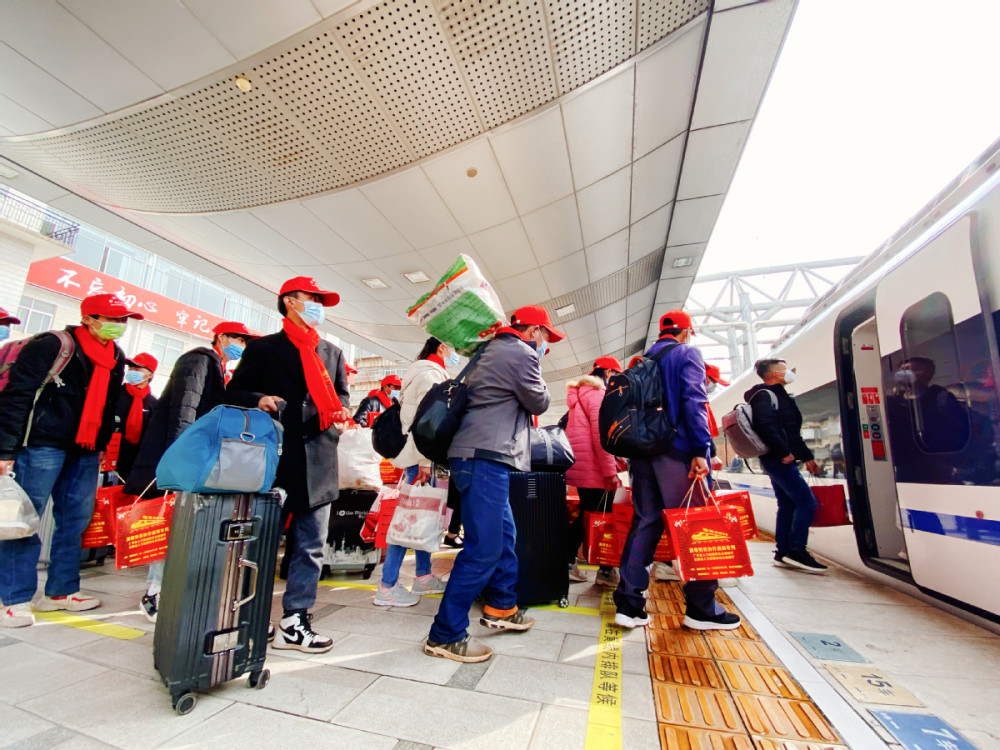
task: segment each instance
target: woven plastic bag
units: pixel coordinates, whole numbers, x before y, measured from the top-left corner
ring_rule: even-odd
[[[338,475],[339,489],[360,490],[380,490],[382,486],[380,467],[382,457],[375,452],[372,443],[372,431],[368,428],[358,428],[345,431],[340,437],[337,450],[338,456]]]
[[[385,538],[388,545],[399,545],[410,549],[437,552],[447,527],[447,489],[433,487],[428,485],[400,484],[398,502]]]
[[[462,254],[440,279],[432,291],[420,298],[408,311],[408,316],[419,324],[431,335],[452,347],[462,356],[471,356],[484,340],[503,327],[503,308],[496,293],[470,257]]]
[[[15,480],[14,473],[0,475],[0,539],[8,540],[29,537],[37,532],[40,520],[37,512],[30,498]]]

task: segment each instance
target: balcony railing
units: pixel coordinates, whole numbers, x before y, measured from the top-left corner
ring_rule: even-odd
[[[52,211],[20,198],[0,188],[0,217],[18,225],[43,235],[68,246],[73,246],[79,229],[79,224],[68,219]]]

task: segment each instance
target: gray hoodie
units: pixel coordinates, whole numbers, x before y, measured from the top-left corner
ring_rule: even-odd
[[[465,380],[469,390],[467,411],[449,449],[449,458],[473,458],[493,460],[524,472],[530,471],[530,452],[529,437],[530,415],[542,414],[549,406],[550,396],[541,374],[540,364],[533,348],[511,329],[502,329],[488,346]]]

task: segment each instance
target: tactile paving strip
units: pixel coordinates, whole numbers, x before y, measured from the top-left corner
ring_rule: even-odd
[[[760,639],[759,634],[745,622],[736,630],[698,632],[683,627],[683,593],[679,582],[651,582],[647,607],[653,622],[646,632],[656,711],[660,726],[661,748],[671,750],[844,750],[838,735],[801,687]],[[720,589],[716,599],[729,611],[739,612],[728,595]]]

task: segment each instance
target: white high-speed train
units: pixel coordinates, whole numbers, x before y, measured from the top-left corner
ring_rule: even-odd
[[[915,587],[927,595],[995,623],[1000,623],[1000,368],[997,339],[1000,328],[1000,140],[844,280],[812,306],[799,324],[782,338],[768,356],[783,359],[798,372],[792,391],[804,416],[803,434],[828,477],[847,486],[854,526],[811,530],[810,549],[863,572],[876,571]],[[767,477],[744,472],[722,472],[733,484],[754,490],[758,521],[773,523],[773,497]],[[743,393],[760,380],[750,369],[712,400],[712,409],[719,417],[744,400]],[[845,248],[846,256],[859,248]]]

